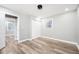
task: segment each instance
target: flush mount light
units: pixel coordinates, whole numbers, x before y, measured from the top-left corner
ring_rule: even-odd
[[[43,6],[40,4],[36,6],[38,7],[37,8],[40,10],[41,10]]]
[[[65,11],[69,11],[69,8],[65,8]]]

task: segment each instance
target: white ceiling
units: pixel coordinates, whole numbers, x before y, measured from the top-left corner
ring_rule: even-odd
[[[66,12],[65,9],[66,8],[70,9],[68,10],[70,11],[76,9],[77,5],[75,4],[43,4],[43,9],[42,10],[38,10],[37,8],[37,4],[3,4],[2,6],[15,11],[19,13],[21,13],[27,15],[27,14],[40,17],[45,17],[54,15]]]

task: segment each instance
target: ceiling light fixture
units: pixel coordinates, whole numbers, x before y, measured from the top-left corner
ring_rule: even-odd
[[[38,7],[37,8],[40,10],[41,10],[43,6],[40,4],[36,6]]]

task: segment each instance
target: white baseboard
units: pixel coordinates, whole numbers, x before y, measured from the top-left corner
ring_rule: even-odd
[[[31,39],[25,39],[23,40],[18,40],[18,43],[21,43],[28,40],[33,40]]]
[[[77,46],[78,43],[65,40],[55,38],[44,36],[42,36],[40,37],[52,39],[63,42],[72,44],[76,44]]]
[[[38,37],[33,37],[29,39],[19,40],[18,39],[18,43],[21,43],[25,41],[34,39],[39,37],[41,36],[36,36]]]

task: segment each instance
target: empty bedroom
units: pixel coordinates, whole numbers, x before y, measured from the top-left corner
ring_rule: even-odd
[[[79,5],[77,4],[0,4],[0,54],[79,54]]]

